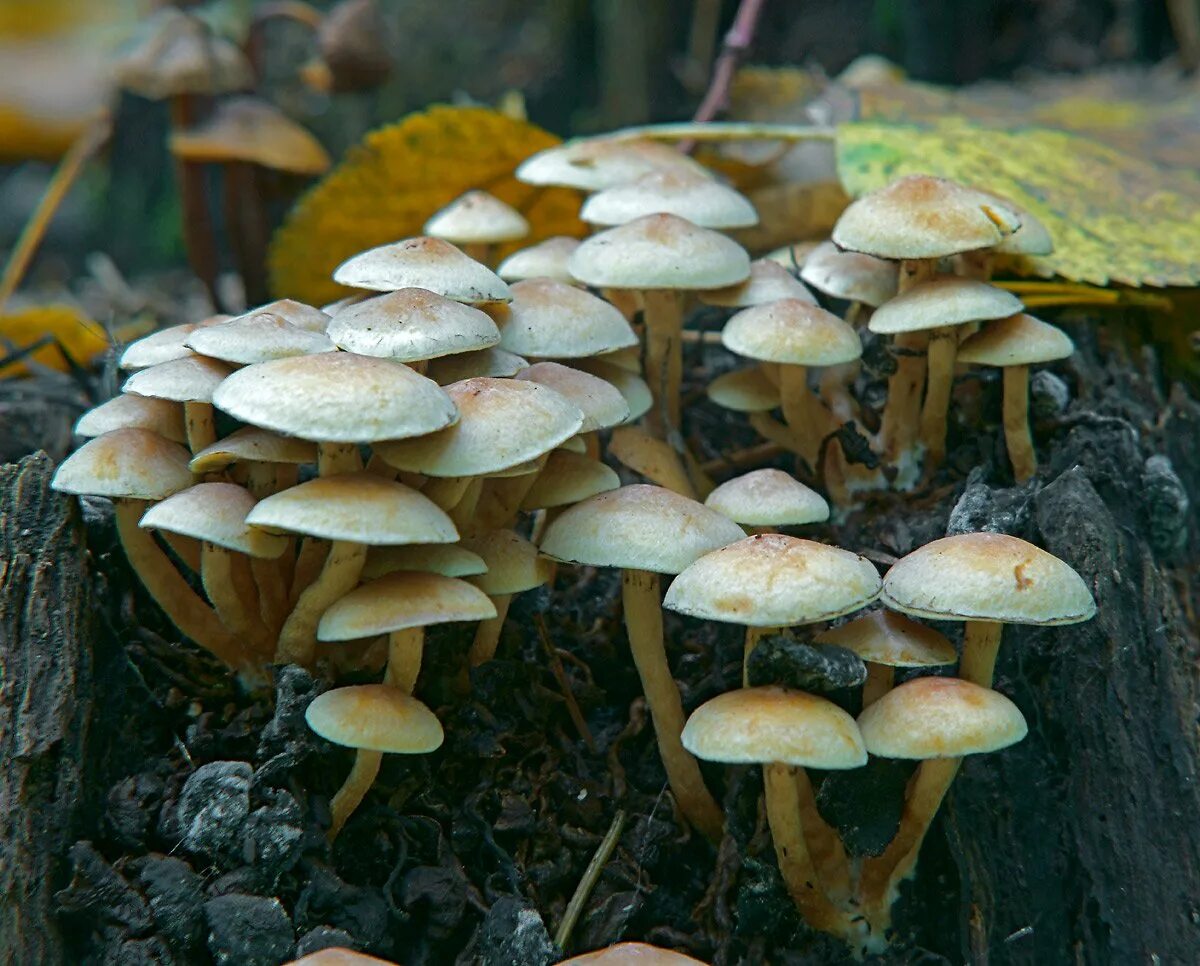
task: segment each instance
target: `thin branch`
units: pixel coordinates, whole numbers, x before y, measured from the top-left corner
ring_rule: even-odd
[[[624,810],[618,810],[608,831],[593,855],[565,911],[564,916],[555,935],[555,943],[564,952],[574,927],[603,870],[616,846],[624,829],[626,814]]]
[[[741,0],[732,25],[724,38],[722,49],[715,64],[709,88],[694,116],[696,122],[709,122],[727,106],[730,88],[739,63],[752,44],[758,22],[765,0]]]

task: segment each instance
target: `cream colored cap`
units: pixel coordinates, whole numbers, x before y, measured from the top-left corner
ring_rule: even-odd
[[[536,546],[511,530],[493,530],[463,539],[462,545],[482,557],[488,567],[485,573],[471,578],[471,582],[484,593],[493,596],[520,593],[543,585],[551,579],[554,569],[550,561],[540,556]]]
[[[500,334],[491,318],[481,310],[443,297],[422,289],[407,288],[370,298],[339,310],[333,317],[328,330],[329,336],[338,348],[363,355],[388,358],[401,362],[423,361],[448,355],[490,348],[500,342]]]
[[[564,449],[557,449],[550,453],[545,466],[521,503],[521,508],[525,510],[545,509],[574,504],[597,494],[618,488],[621,482],[615,471],[606,464],[590,457]]]
[[[1048,362],[1069,357],[1074,351],[1074,343],[1064,331],[1022,312],[1011,317],[987,323],[982,329],[964,341],[958,351],[958,360],[964,363],[1004,367]]]
[[[777,526],[800,525],[824,521],[829,518],[829,506],[821,495],[781,470],[768,468],[752,471],[732,479],[712,489],[704,504],[744,526]]]
[[[700,300],[709,305],[732,308],[745,308],[789,298],[816,304],[816,300],[812,293],[784,267],[769,259],[759,259],[751,263],[749,279],[729,287],[710,290],[701,293]]]
[[[219,361],[198,356],[189,356],[142,369],[129,376],[122,388],[123,392],[154,398],[166,399],[178,402],[202,402],[211,403],[215,392],[222,382],[233,370],[227,365]]]
[[[698,290],[725,287],[748,279],[750,271],[749,257],[740,245],[720,233],[700,227],[673,215],[657,214],[643,217],[592,236],[583,242],[569,260],[569,269],[575,278],[587,285],[630,289],[671,289]]]
[[[431,710],[417,699],[398,688],[381,684],[339,687],[317,695],[305,710],[306,722],[312,731],[327,741],[351,748],[389,753],[416,754],[432,752],[442,745],[444,737],[441,725]]]
[[[853,652],[865,661],[893,667],[920,667],[954,664],[958,654],[948,639],[932,628],[896,612],[881,608],[865,614],[837,627],[822,632],[814,638],[818,643],[840,646]]]
[[[706,966],[701,961],[677,952],[637,942],[629,942],[618,944],[599,950],[583,954],[561,962],[558,966],[698,966]]]
[[[571,141],[534,154],[518,167],[516,173],[518,180],[531,184],[570,187],[590,192],[633,181],[642,176],[658,171],[686,171],[702,176],[707,175],[707,169],[672,147],[655,141],[592,138]]]
[[[424,226],[424,234],[458,244],[491,244],[524,238],[530,231],[529,223],[517,210],[485,191],[472,190],[465,193],[433,216]]]
[[[193,473],[201,474],[219,471],[233,464],[241,462],[255,462],[299,465],[317,463],[317,449],[313,442],[279,435],[253,426],[241,428],[203,449],[192,457],[190,467]]]
[[[832,297],[861,303],[873,307],[882,305],[895,296],[898,289],[898,272],[896,263],[859,252],[841,250],[831,241],[821,243],[805,260],[801,272],[801,278],[811,286]]]
[[[399,362],[342,352],[331,352],[259,363],[239,370],[224,381],[212,399],[215,405],[241,421],[283,434],[323,442],[361,443],[429,434],[451,425],[458,419],[454,403],[438,385]]]
[[[554,362],[540,362],[526,368],[517,373],[516,380],[533,382],[553,390],[577,407],[583,414],[583,422],[577,431],[584,433],[610,428],[627,420],[630,415],[630,409],[624,397],[612,384],[587,372]]]
[[[148,430],[139,428],[122,428],[99,436],[90,440],[72,454],[58,467],[51,484],[56,491],[79,495],[89,495],[147,500],[160,500],[193,484],[194,480],[188,468],[189,454],[185,448]]]
[[[118,366],[124,370],[137,370],[192,356],[194,352],[185,345],[189,336],[201,327],[218,324],[228,321],[232,317],[227,315],[215,315],[198,323],[187,323],[160,329],[130,343],[121,354]]]
[[[997,253],[1016,255],[1047,255],[1054,251],[1053,240],[1046,226],[1026,208],[1015,204],[1002,196],[983,189],[974,189],[1017,215],[1021,223],[1020,227],[994,248]]]
[[[657,485],[678,493],[690,493],[693,488],[680,454],[667,442],[650,435],[637,426],[623,426],[613,431],[607,449],[607,455],[622,465]]]
[[[869,706],[859,717],[859,725],[868,750],[871,754],[887,758],[916,759],[951,758],[995,751],[1019,742],[1027,735],[1027,724],[1019,709],[1006,697],[997,692],[964,680],[931,676],[912,679],[896,687]]]
[[[363,579],[370,580],[397,571],[416,571],[434,573],[449,577],[475,576],[486,572],[487,566],[481,557],[458,544],[411,544],[373,547],[369,550],[362,572]]]
[[[750,366],[728,372],[714,379],[706,388],[706,394],[717,406],[734,411],[750,413],[770,411],[780,406],[781,400],[779,388],[766,375],[760,366]]]
[[[932,259],[997,245],[1019,228],[1020,221],[1017,215],[991,198],[955,182],[927,175],[909,175],[854,201],[843,213],[833,228],[832,239],[841,248],[891,259]]]
[[[226,482],[204,482],[178,492],[149,508],[138,525],[145,529],[158,529],[208,542],[252,557],[271,559],[279,557],[287,547],[287,538],[247,526],[245,518],[255,505],[255,498],[243,487]]]
[[[700,227],[725,230],[750,227],[758,224],[758,215],[749,199],[735,190],[714,180],[711,176],[678,170],[652,172],[632,181],[612,186],[592,195],[584,204],[580,213],[581,221],[604,226],[617,226],[651,214],[668,214],[683,218]]]
[[[657,486],[636,484],[599,494],[568,509],[548,527],[541,544],[541,551],[556,560],[585,565],[644,570],[670,574],[678,573],[704,554],[745,537],[744,532],[733,522],[693,500]]]
[[[429,572],[396,571],[355,588],[328,608],[320,619],[317,634],[320,641],[344,641],[376,636],[400,630],[451,622],[484,620],[497,616],[495,606],[485,593],[466,581]]]
[[[510,255],[500,263],[496,272],[501,278],[509,282],[538,278],[547,279],[572,284],[574,280],[567,267],[568,259],[580,243],[578,239],[565,236],[554,236]]]
[[[861,357],[862,346],[858,335],[852,327],[835,315],[812,304],[795,299],[786,299],[740,311],[729,319],[721,333],[722,343],[731,351],[740,355],[765,361],[807,366],[827,366],[849,362]]]
[[[867,754],[859,728],[852,717],[829,700],[803,692],[772,686],[740,689],[721,694],[698,707],[688,719],[682,733],[682,744],[699,759],[732,764],[749,763],[778,763],[831,770],[853,769],[867,764]]]
[[[429,376],[442,386],[478,377],[505,378],[511,377],[529,364],[525,358],[497,347],[447,356],[430,361],[426,371]]]
[[[481,377],[452,384],[445,389],[460,413],[460,420],[448,430],[418,438],[381,442],[374,447],[376,454],[395,468],[439,477],[483,476],[524,463],[554,448],[580,430],[584,416],[575,405],[553,390],[532,382]]]
[[[573,366],[604,380],[616,388],[624,398],[630,410],[626,422],[633,422],[639,419],[653,407],[653,397],[649,386],[641,376],[636,373],[607,361],[609,355],[573,360]]]
[[[1022,303],[1014,294],[984,282],[955,276],[942,276],[919,284],[900,294],[875,310],[868,323],[872,332],[890,334],[917,331],[1005,317],[1021,311]]]
[[[299,533],[326,539],[376,545],[412,543],[451,543],[458,540],[458,534],[450,518],[428,498],[406,486],[366,472],[316,478],[263,499],[247,514],[247,524],[274,532]]]
[[[325,334],[298,327],[270,313],[254,313],[221,324],[198,329],[189,335],[185,344],[201,355],[240,365],[246,365],[278,359],[332,351],[335,346]]]
[[[877,596],[882,582],[871,562],[846,550],[781,534],[760,534],[733,543],[699,558],[673,581],[664,599],[665,608],[692,616],[749,626],[773,627],[824,621],[860,609]]]
[[[418,237],[374,248],[354,256],[338,266],[333,275],[334,282],[351,287],[382,291],[393,291],[405,288],[422,288],[456,301],[472,304],[509,301],[510,295],[507,284],[485,266],[470,258],[452,244],[441,239],[426,237]]]
[[[973,532],[936,540],[901,558],[885,576],[882,600],[886,605],[913,616],[946,620],[983,620],[1036,625],[1062,625],[1088,620],[1095,615],[1096,605],[1083,579],[1068,564],[1029,542],[1001,533]]]
[[[322,309],[291,299],[280,299],[254,308],[237,317],[239,321],[265,317],[275,319],[311,332],[324,333],[330,321],[330,315]]]
[[[123,428],[138,428],[148,430],[177,443],[187,443],[182,408],[171,401],[162,399],[123,394],[112,398],[83,414],[74,427],[75,434],[85,437],[94,437]]]
[[[145,29],[137,42],[116,64],[116,77],[121,87],[147,99],[158,100],[184,94],[219,94],[252,86],[253,74],[249,64],[236,45],[214,34],[203,20],[172,8],[165,8],[146,21]]]
[[[178,157],[196,163],[247,162],[274,170],[309,176],[323,174],[331,165],[330,155],[312,134],[269,102],[257,97],[240,96],[219,101],[211,118],[192,128],[171,133],[169,140],[170,151]]]
[[[574,286],[548,279],[539,278],[517,282],[511,287],[512,301],[507,307],[499,307],[495,314],[500,330],[500,345],[506,350],[528,356],[559,359],[588,357],[639,344],[637,336],[624,316],[610,303]]]
[[[288,966],[369,966],[373,964],[387,966],[393,966],[390,962],[343,947],[327,947],[308,954],[285,965]]]

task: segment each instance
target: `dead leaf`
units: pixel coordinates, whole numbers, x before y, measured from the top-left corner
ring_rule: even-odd
[[[86,364],[110,346],[108,335],[100,325],[73,307],[65,305],[49,305],[30,308],[0,316],[0,339],[6,344],[0,356],[7,355],[9,350],[26,348],[43,340],[48,342],[29,356],[33,361],[60,371],[68,371],[64,351],[75,363]],[[10,378],[27,374],[29,369],[23,364],[16,364],[0,370],[0,377]]]

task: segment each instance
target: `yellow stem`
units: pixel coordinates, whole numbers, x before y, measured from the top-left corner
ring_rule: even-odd
[[[328,838],[331,842],[336,838],[350,816],[362,802],[379,772],[383,753],[358,748],[351,771],[330,803],[332,820]]]
[[[1028,419],[1029,366],[1008,366],[1003,368],[1003,424],[1007,449],[1016,482],[1023,483],[1036,473],[1037,461]]]

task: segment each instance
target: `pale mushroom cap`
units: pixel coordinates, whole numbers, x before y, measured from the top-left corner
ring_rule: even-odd
[[[653,397],[649,386],[640,375],[607,361],[607,355],[603,357],[595,357],[573,360],[574,367],[589,373],[613,385],[624,398],[629,408],[629,415],[625,421],[633,422],[641,418],[653,405]]]
[[[871,562],[846,550],[781,534],[760,534],[739,541],[700,557],[674,580],[665,595],[664,607],[687,615],[741,625],[773,627],[822,621],[860,609],[877,596],[882,582]]]
[[[583,422],[577,431],[583,433],[609,428],[627,420],[630,415],[630,409],[623,395],[610,383],[587,372],[554,362],[540,362],[526,368],[517,373],[516,380],[532,382],[552,389],[578,408],[583,414]]]
[[[52,488],[64,493],[150,500],[159,500],[192,485],[194,480],[188,468],[189,454],[185,448],[148,430],[139,428],[123,428],[102,435],[90,440],[68,457],[58,468],[52,481]]]
[[[781,470],[767,468],[753,471],[734,478],[716,487],[704,501],[706,505],[743,526],[757,526],[770,527],[806,524],[825,521],[829,518],[829,506],[821,495]]]
[[[615,471],[606,464],[590,457],[564,449],[556,449],[551,453],[543,470],[522,501],[521,508],[527,510],[543,509],[575,504],[596,494],[618,488],[621,482]]]
[[[490,348],[500,342],[500,334],[493,320],[481,310],[419,288],[406,288],[367,299],[346,307],[335,313],[329,325],[328,334],[338,348],[363,355],[388,358],[401,362],[423,361],[448,355]]]
[[[178,492],[149,508],[138,525],[146,529],[158,529],[212,543],[252,557],[274,559],[283,553],[287,545],[286,538],[247,526],[245,518],[257,502],[246,489],[235,484],[220,482],[204,482]]]
[[[330,315],[322,309],[291,299],[280,299],[256,307],[237,317],[237,320],[249,320],[254,318],[267,317],[274,318],[310,332],[324,333],[330,321]]]
[[[432,360],[426,370],[429,377],[442,386],[478,377],[506,378],[511,377],[529,364],[527,359],[497,347],[447,356]]]
[[[693,500],[657,486],[636,484],[599,494],[568,509],[548,527],[541,544],[542,553],[561,561],[586,565],[644,570],[670,574],[679,573],[704,554],[745,537],[744,532],[733,522]]]
[[[891,610],[879,609],[865,614],[835,628],[821,632],[815,639],[818,643],[835,645],[848,649],[865,661],[893,667],[921,667],[953,664],[957,659],[957,652],[949,640],[933,628]]]
[[[390,962],[342,947],[327,947],[308,954],[285,965],[288,966],[371,966],[371,964],[393,966]]]
[[[458,414],[449,396],[434,382],[398,362],[342,352],[331,352],[259,363],[239,370],[224,381],[212,399],[215,405],[241,421],[287,435],[323,442],[363,443],[428,434],[454,424]]]
[[[764,361],[807,366],[826,366],[849,362],[861,357],[862,346],[858,335],[852,327],[835,315],[815,305],[795,299],[786,299],[740,311],[729,319],[721,333],[722,343],[731,351],[743,356]]]
[[[555,391],[533,382],[480,377],[452,384],[445,389],[460,413],[460,420],[447,430],[419,438],[382,442],[373,447],[378,456],[399,469],[440,477],[485,475],[515,466],[551,450],[577,432],[583,423],[583,415],[577,407]]]
[[[578,239],[565,236],[554,236],[529,247],[517,251],[502,261],[496,270],[499,277],[509,282],[513,282],[536,278],[549,279],[569,284],[573,283],[573,279],[567,267],[568,259],[580,243]]]
[[[874,702],[860,715],[858,722],[868,751],[874,755],[890,758],[915,759],[950,758],[995,751],[1019,742],[1027,735],[1027,722],[1012,701],[997,692],[964,680],[939,677],[919,677],[903,683]]]
[[[123,392],[154,398],[166,399],[178,402],[199,402],[212,403],[215,392],[223,381],[233,370],[227,365],[219,361],[198,356],[189,356],[142,369],[129,376],[122,388]]]
[[[950,180],[924,175],[908,175],[860,198],[847,207],[833,228],[832,239],[841,248],[891,259],[931,259],[997,245],[1020,227],[1020,221],[1017,215],[990,198]]]
[[[811,286],[832,297],[857,302],[874,307],[880,306],[896,295],[898,288],[898,272],[896,263],[859,252],[841,250],[831,241],[821,243],[805,260],[801,272],[801,278]]]
[[[227,315],[216,315],[198,323],[186,323],[157,330],[129,344],[122,353],[119,362],[119,367],[124,370],[142,369],[196,354],[185,345],[190,335],[199,327],[223,323],[232,317]]]
[[[573,141],[538,152],[523,162],[516,170],[517,179],[530,184],[570,187],[592,192],[633,181],[642,176],[657,171],[686,171],[702,176],[707,175],[707,169],[672,147],[654,141],[622,140],[594,138]]]
[[[343,746],[386,753],[416,754],[432,752],[442,745],[444,735],[440,723],[430,709],[417,699],[398,688],[380,684],[336,688],[318,695],[308,706],[305,712],[306,722],[312,731],[326,740]]]
[[[699,227],[673,215],[659,214],[643,217],[592,236],[583,242],[570,258],[569,269],[576,279],[591,286],[633,289],[668,289],[701,290],[733,285],[749,277],[750,267],[749,257],[740,245],[718,232]]]
[[[913,616],[947,620],[981,620],[1040,625],[1060,625],[1088,620],[1095,615],[1096,605],[1083,579],[1065,562],[1029,542],[1005,534],[976,532],[938,539],[901,558],[886,574],[882,596],[885,605]]]
[[[982,329],[964,341],[958,351],[959,362],[1000,367],[1048,362],[1069,357],[1074,351],[1074,343],[1064,331],[1022,312],[1011,317],[987,323]]]
[[[362,572],[362,579],[369,580],[397,571],[416,571],[434,573],[449,577],[463,577],[479,575],[486,572],[487,566],[482,558],[458,544],[412,544],[373,547],[368,553]]]
[[[737,412],[765,412],[779,407],[781,403],[779,388],[765,374],[760,366],[752,366],[722,374],[706,386],[706,394],[717,406]]]
[[[1046,226],[1026,209],[995,193],[976,188],[979,193],[993,199],[1000,205],[1015,213],[1021,222],[1020,227],[994,248],[997,253],[1016,255],[1047,255],[1054,251],[1053,240]]]
[[[641,346],[639,344],[620,349],[616,349],[602,354],[595,361],[620,368],[637,375],[642,374],[641,353]]]
[[[333,275],[334,281],[346,286],[381,291],[393,291],[405,288],[422,288],[456,301],[472,304],[509,301],[510,295],[507,284],[485,266],[469,257],[449,242],[424,236],[377,247],[354,256],[338,266]]]
[[[396,571],[357,587],[330,606],[320,618],[317,634],[320,641],[345,641],[375,636],[405,629],[452,622],[484,620],[496,616],[495,606],[485,593],[466,581],[430,572]]]
[[[256,462],[301,465],[317,462],[317,448],[312,442],[284,436],[253,426],[241,428],[203,449],[192,457],[190,467],[193,473],[206,473],[218,471],[237,462]]]
[[[592,195],[581,208],[580,217],[585,222],[605,226],[621,225],[647,215],[658,214],[672,214],[705,228],[725,230],[755,226],[758,222],[758,215],[749,199],[735,190],[716,181],[710,176],[675,170],[649,173],[629,182],[612,186]]]
[[[721,694],[700,706],[689,717],[682,733],[682,742],[685,748],[700,759],[725,763],[781,763],[796,766],[835,770],[858,768],[866,764],[867,754],[859,728],[852,717],[829,700],[803,692],[771,686],[739,689]]]
[[[873,333],[890,334],[918,331],[1010,316],[1021,311],[1022,304],[1019,298],[1007,291],[981,281],[955,276],[942,276],[919,284],[898,295],[874,311],[867,325]]]
[[[334,345],[325,334],[296,326],[276,316],[264,312],[234,319],[224,323],[195,330],[187,339],[186,345],[201,355],[236,364],[245,365],[291,357],[333,351]]]
[[[212,33],[203,21],[172,8],[158,13],[147,22],[147,30],[136,44],[116,64],[116,78],[123,88],[148,99],[159,100],[180,94],[219,94],[251,86],[253,75],[249,64],[236,45]]]
[[[521,239],[530,233],[530,226],[526,219],[514,208],[485,191],[471,189],[431,217],[424,227],[424,234],[458,244],[490,244]]]
[[[668,442],[650,435],[637,426],[623,426],[613,431],[607,449],[608,456],[656,485],[677,492],[689,492],[692,487],[684,464],[679,454]]]
[[[168,400],[125,394],[121,394],[84,413],[76,423],[74,431],[78,436],[95,437],[123,428],[138,428],[148,430],[177,443],[186,443],[186,436],[182,408]]]
[[[519,593],[544,585],[551,577],[554,571],[551,562],[539,554],[536,546],[511,530],[494,530],[463,539],[462,545],[482,557],[488,567],[485,573],[471,578],[471,582],[483,592],[493,596]]]
[[[745,308],[789,298],[806,301],[816,305],[816,300],[810,291],[785,268],[776,262],[766,259],[759,259],[751,263],[749,279],[729,287],[705,291],[700,296],[701,301],[710,305],[733,308]]]
[[[242,96],[220,101],[210,119],[188,130],[172,132],[169,140],[170,150],[178,157],[195,163],[248,162],[274,170],[304,175],[318,175],[328,170],[332,163],[329,154],[311,133],[268,102],[256,97]]]
[[[299,533],[331,540],[348,541],[370,545],[417,543],[451,543],[458,540],[458,534],[450,518],[428,498],[406,486],[366,472],[316,478],[261,500],[247,516],[247,524],[276,532]]]
[[[562,961],[558,966],[698,966],[705,966],[701,961],[677,952],[641,943],[628,942],[617,944],[603,949],[587,953]]]
[[[572,285],[544,278],[519,281],[511,286],[512,302],[495,312],[500,331],[500,347],[525,356],[562,359],[594,356],[638,344],[637,335],[620,311],[608,302]]]

